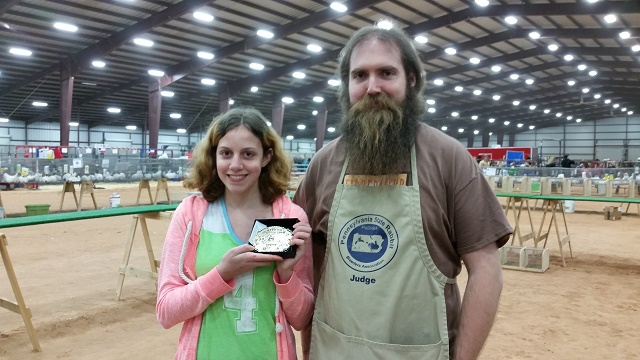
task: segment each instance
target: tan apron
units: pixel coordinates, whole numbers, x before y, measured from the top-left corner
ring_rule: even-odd
[[[330,213],[324,271],[320,280],[313,322],[310,359],[430,359],[449,359],[449,351],[444,286],[455,281],[446,277],[436,268],[427,249],[422,222],[414,145],[411,151],[411,166],[412,186],[365,186],[343,185],[348,159],[343,166]]]

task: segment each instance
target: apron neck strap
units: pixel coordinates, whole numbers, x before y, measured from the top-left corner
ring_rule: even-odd
[[[416,154],[415,143],[411,147],[411,172],[412,182],[413,186],[417,186],[418,182],[417,175],[417,167]],[[345,154],[345,160],[341,171],[339,183],[342,184],[344,181],[344,179],[349,162],[349,156]]]

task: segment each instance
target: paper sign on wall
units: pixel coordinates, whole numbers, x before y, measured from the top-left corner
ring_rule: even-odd
[[[82,168],[82,159],[76,158],[77,159],[73,159],[73,168]]]

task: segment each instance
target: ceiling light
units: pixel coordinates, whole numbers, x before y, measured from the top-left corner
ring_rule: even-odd
[[[177,113],[171,113],[170,116],[170,118],[176,119],[180,119],[181,118],[181,114]]]
[[[22,48],[10,48],[9,52],[12,54],[22,56],[31,56],[32,54],[33,53],[29,50]]]
[[[229,105],[232,105],[236,102],[232,99],[229,99],[228,101]]]
[[[297,129],[302,130],[306,129],[306,125],[302,124],[298,124],[300,125],[297,125]]]
[[[458,92],[464,91],[462,90],[465,89],[461,86],[457,86],[453,89]]]
[[[313,101],[316,102],[323,102],[324,100],[324,98],[320,96],[315,96],[314,98],[313,96]]]
[[[312,110],[312,115],[316,116],[318,113],[317,109],[316,111],[315,109],[313,112]]]
[[[482,90],[477,89],[473,91],[473,94],[477,96],[478,96],[482,94]]]
[[[338,86],[340,85],[340,81],[336,79],[331,79],[327,81],[330,86]]]
[[[587,93],[591,90],[588,88],[584,88],[583,87],[582,92],[586,94]]]
[[[211,15],[207,13],[201,12],[194,12],[193,14],[194,18],[198,19],[198,20],[206,22],[210,22],[214,20],[214,16]]]
[[[594,3],[598,1],[599,0],[586,0],[590,3]]]
[[[256,86],[252,86],[250,90],[252,92],[256,92],[260,89]]]
[[[454,117],[458,117],[459,115],[459,113],[457,112],[453,112],[450,114]]]
[[[590,76],[595,76],[599,73],[595,70],[591,70],[589,73]]]
[[[519,76],[518,74],[511,74],[510,77],[511,79],[516,80],[520,77]]]
[[[581,64],[577,66],[578,70],[583,71],[588,67],[584,64]]]
[[[38,107],[45,107],[49,105],[45,102],[38,101],[34,101],[33,103],[32,101],[32,105]]]
[[[522,123],[518,123],[517,126],[519,128],[520,128],[524,125]]]
[[[609,14],[604,17],[605,22],[609,23],[613,23],[613,22],[617,21],[617,17],[613,14]]]
[[[101,68],[105,67],[106,63],[102,61],[96,60],[94,61],[92,61],[92,65],[95,67]]]
[[[214,54],[208,52],[200,51],[201,52],[197,52],[197,56],[204,59],[209,60],[213,59],[214,58]]]
[[[432,82],[434,82],[434,84],[440,86],[444,84],[442,83],[444,83],[442,79],[436,79]]]
[[[529,33],[529,37],[533,39],[536,39],[540,38],[540,34],[537,32],[534,31]]]
[[[480,63],[480,59],[475,57],[474,57],[470,59],[470,62],[473,64],[478,64]]]
[[[520,101],[516,100],[515,101],[514,100],[512,104],[515,106],[518,106],[520,103]]]
[[[294,136],[292,135],[287,135],[286,138],[286,140],[293,140],[294,138]]]
[[[164,76],[164,72],[163,71],[151,69],[152,70],[148,70],[148,74],[156,77],[160,77]]]
[[[552,44],[548,46],[548,49],[551,51],[555,51],[559,49],[558,45]]]
[[[57,29],[70,32],[75,32],[79,29],[77,27],[71,24],[56,22],[53,26]]]
[[[583,120],[580,118],[579,118],[575,120],[577,121],[575,122],[579,123]]]
[[[335,132],[336,128],[335,130],[335,127],[329,127],[328,126],[327,131],[331,133]]]
[[[476,115],[474,115],[472,116],[471,117],[472,120],[477,120],[478,118],[478,116]]]
[[[311,51],[312,52],[320,52],[322,51],[322,47],[318,45],[314,44],[311,44],[307,45],[307,50]]]
[[[533,84],[535,80],[533,79],[529,79],[525,80],[525,82],[527,85],[531,85]]]
[[[624,31],[619,34],[620,38],[625,39],[626,39],[630,38],[631,34],[627,31]]]
[[[640,51],[640,45],[635,45],[631,47],[632,51],[636,52]]]
[[[569,115],[571,116],[567,116],[566,119],[568,120],[572,120],[573,118],[573,116]]]
[[[531,130],[532,130],[536,127],[534,125],[530,125],[529,128]]]
[[[127,130],[135,130],[138,128],[134,125],[129,125],[125,127]]]
[[[489,117],[488,122],[491,123],[495,122],[495,118],[490,118]]]
[[[631,115],[635,112],[632,111],[627,112],[628,115]]]
[[[501,71],[501,67],[496,65],[495,65],[491,67],[491,70],[494,72],[499,72]]]
[[[446,126],[442,126],[441,129],[443,131],[445,131],[449,128]]]
[[[550,109],[545,109],[543,112],[546,114],[548,114],[550,111]]]
[[[9,122],[9,119],[7,118],[0,118],[0,123],[4,123]]]
[[[572,80],[571,80],[567,82],[568,86],[572,86],[575,85],[576,82]]]
[[[80,126],[79,125],[79,123],[77,122],[69,122],[69,126],[74,127]]]
[[[611,100],[609,99],[607,99],[603,102],[606,104],[612,103],[611,102]]]
[[[564,56],[564,60],[567,61],[572,61],[574,59],[573,55],[568,54]]]
[[[137,45],[147,47],[149,47],[153,46],[154,42],[150,40],[142,38],[136,38],[132,41]]]
[[[436,109],[432,107],[431,107],[426,110],[430,113],[435,113],[436,111]]]
[[[621,111],[623,112],[627,111],[627,110],[626,106],[625,108],[622,108]]]
[[[121,109],[119,108],[112,107],[107,109],[107,111],[110,113],[120,113],[121,111]]]
[[[463,128],[459,128],[458,131],[459,133],[463,133],[464,131],[464,129]]]
[[[537,106],[535,105],[530,105],[529,108],[531,110],[535,110]]]
[[[87,82],[83,82],[80,84],[90,86],[97,86],[97,84],[95,83]]]
[[[254,70],[262,70],[264,69],[264,65],[259,63],[250,63],[249,67]]]
[[[179,133],[183,134],[187,132],[187,130],[183,128],[176,129],[176,132]]]
[[[599,99],[601,96],[601,94],[594,94],[594,98],[597,99]]]
[[[451,47],[447,48],[446,47],[445,51],[447,54],[452,55],[456,54],[457,50],[455,48]]]
[[[505,125],[509,125],[510,123],[510,121],[504,121],[503,124]]]
[[[489,0],[475,0],[475,3],[480,6],[485,7],[489,5]]]
[[[428,42],[428,38],[424,36],[420,35],[419,35],[415,37],[415,41],[419,43],[424,44]]]
[[[614,103],[613,108],[618,108],[619,106],[619,104],[615,104]]]
[[[261,37],[269,39],[273,38],[274,34],[270,31],[262,29],[261,29],[257,31],[257,35]]]
[[[517,18],[516,18],[512,16],[508,16],[503,20],[509,24],[513,25],[517,23]]]
[[[500,95],[493,95],[493,100],[498,101],[501,97]]]
[[[290,104],[294,102],[294,99],[290,97],[283,97],[282,100],[282,102],[286,104]]]
[[[563,114],[559,112],[560,113],[556,113],[556,117],[561,117]]]
[[[474,135],[478,135],[479,134],[479,130],[475,130],[473,131]]]
[[[201,83],[207,85],[213,85],[217,82],[213,79],[207,78],[203,78],[202,80],[201,78]]]
[[[302,72],[294,72],[292,75],[294,78],[301,79],[305,78],[306,74]]]
[[[386,30],[392,29],[393,25],[390,21],[386,20],[383,20],[376,23],[376,27]]]
[[[433,105],[435,104],[435,100],[433,99],[427,99],[426,102],[428,105]]]
[[[332,2],[329,7],[336,11],[341,12],[346,12],[347,10],[347,8],[343,3],[339,2]]]
[[[170,91],[161,91],[161,96],[168,97],[172,97],[176,94],[174,92]]]

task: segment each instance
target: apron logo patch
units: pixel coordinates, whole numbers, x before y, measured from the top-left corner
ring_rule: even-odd
[[[396,230],[392,223],[383,216],[372,214],[366,214],[354,218],[348,221],[341,229],[339,235],[339,249],[341,257],[347,266],[354,270],[361,272],[371,272],[376,271],[386,266],[394,257],[397,252],[398,246],[398,235]]]

